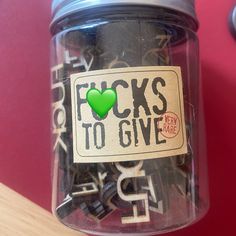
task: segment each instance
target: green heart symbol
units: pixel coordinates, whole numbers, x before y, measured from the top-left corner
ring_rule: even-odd
[[[99,115],[100,118],[104,118],[112,107],[114,106],[117,100],[117,96],[116,92],[112,89],[107,89],[102,92],[96,89],[90,89],[87,93],[86,98],[90,106],[97,115]]]

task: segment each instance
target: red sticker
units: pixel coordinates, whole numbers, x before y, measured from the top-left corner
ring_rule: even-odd
[[[161,129],[161,134],[166,138],[172,138],[176,137],[179,133],[180,129],[180,120],[178,116],[175,113],[171,112],[166,112],[162,117],[162,121],[159,122],[159,129]]]

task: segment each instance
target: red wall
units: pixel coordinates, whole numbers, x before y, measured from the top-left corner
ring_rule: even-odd
[[[51,192],[50,181],[50,164],[49,101],[50,97],[49,82],[49,44],[50,36],[48,32],[50,17],[50,0],[30,0],[26,1],[12,0],[1,0],[0,5],[0,56],[0,152],[0,181],[44,207],[50,209]],[[194,226],[172,234],[182,236],[209,234],[214,235],[233,235],[236,206],[236,145],[235,141],[236,129],[235,121],[236,117],[236,42],[231,36],[228,30],[227,19],[231,8],[235,4],[235,0],[197,0],[197,8],[201,26],[199,32],[202,62],[202,74],[207,130],[211,203],[211,208],[207,216]]]

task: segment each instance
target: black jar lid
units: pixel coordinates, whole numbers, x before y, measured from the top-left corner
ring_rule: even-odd
[[[126,5],[143,6],[152,6],[161,7],[177,11],[185,14],[189,16],[194,19],[197,25],[198,23],[195,8],[195,0],[53,0],[52,5],[52,17],[53,15],[51,26],[52,28],[56,23],[69,15],[79,12],[85,11],[91,9],[102,7],[113,6],[122,6]]]

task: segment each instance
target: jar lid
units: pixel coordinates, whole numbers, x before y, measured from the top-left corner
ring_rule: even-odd
[[[198,22],[195,9],[195,0],[140,0],[53,0],[52,5],[52,15],[53,17],[51,25],[52,26],[60,20],[64,18],[69,15],[79,12],[94,8],[109,6],[131,5],[142,6],[156,6],[178,11],[183,13],[193,18],[196,23]]]

